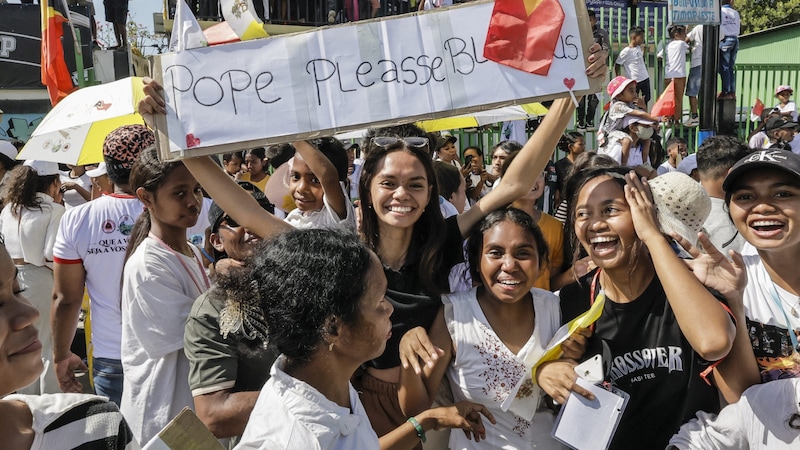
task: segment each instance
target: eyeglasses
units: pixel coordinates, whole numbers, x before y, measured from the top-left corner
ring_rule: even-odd
[[[400,138],[392,136],[381,136],[379,137],[374,137],[370,140],[376,147],[386,148],[394,145],[398,143],[402,143],[411,148],[427,148],[429,144],[429,140],[424,137],[417,137],[413,136]]]

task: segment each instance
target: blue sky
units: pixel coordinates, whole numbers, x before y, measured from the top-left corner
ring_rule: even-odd
[[[139,23],[144,24],[152,33],[153,27],[152,13],[162,11],[162,0],[129,0],[129,11],[132,19]],[[101,0],[93,0],[95,6],[96,20],[100,22],[105,20],[103,1]]]

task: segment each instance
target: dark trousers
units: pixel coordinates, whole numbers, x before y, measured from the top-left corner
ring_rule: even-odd
[[[577,111],[577,119],[579,124],[594,123],[596,110],[599,103],[598,97],[594,94],[590,94],[581,98]]]

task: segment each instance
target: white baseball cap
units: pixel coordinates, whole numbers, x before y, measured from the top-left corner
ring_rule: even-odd
[[[107,167],[105,162],[101,162],[97,167],[97,168],[90,170],[86,171],[86,175],[90,177],[91,178],[96,178],[107,174]]]
[[[59,175],[60,173],[59,168],[57,163],[53,162],[37,160],[26,160],[24,165],[32,168],[36,171],[38,176],[44,176]]]

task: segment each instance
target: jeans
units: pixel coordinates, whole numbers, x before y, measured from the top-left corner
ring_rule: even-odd
[[[123,368],[120,360],[104,358],[93,358],[92,363],[92,367],[94,387],[96,394],[108,397],[109,400],[120,406],[123,388]]]
[[[729,93],[735,92],[735,78],[734,67],[739,46],[739,41],[737,36],[725,36],[719,45],[719,71],[722,81],[722,92]]]

